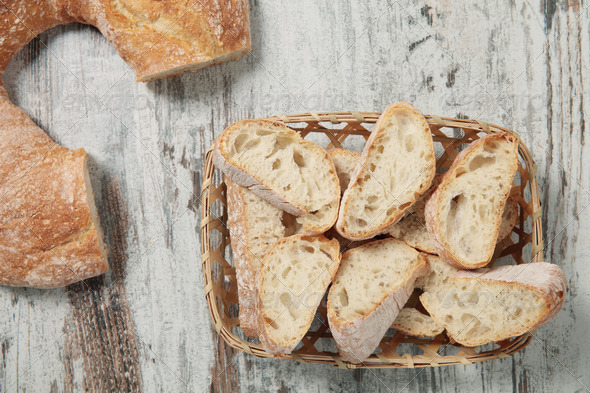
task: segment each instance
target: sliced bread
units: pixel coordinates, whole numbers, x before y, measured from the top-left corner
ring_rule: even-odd
[[[317,308],[338,268],[340,261],[339,246],[337,240],[329,240],[322,236],[294,235],[278,241],[265,256],[257,277],[258,311],[261,344],[267,352],[279,357],[290,354],[304,336],[311,324]]]
[[[518,221],[519,215],[519,206],[515,198],[511,197],[508,197],[502,215],[502,220],[500,225],[498,237],[496,242],[498,243],[508,237],[509,237]]]
[[[432,136],[427,122],[422,113],[409,104],[401,102],[389,106],[380,117],[363,150],[360,161],[351,177],[350,183],[343,196],[336,228],[342,236],[352,240],[362,240],[383,232],[402,217],[405,212],[430,185],[435,173],[435,157]]]
[[[416,280],[415,287],[423,290],[424,291],[435,292],[444,291],[446,287],[445,286],[449,278],[459,271],[457,268],[447,263],[441,258],[439,256],[427,254],[423,254],[427,261],[429,268],[429,272]]]
[[[566,279],[561,269],[557,266],[549,263],[535,263],[497,267],[490,269],[480,269],[472,271],[459,271],[449,278],[443,291],[425,291],[420,298],[423,305],[435,321],[446,329],[449,336],[459,343],[466,346],[476,346],[520,335],[545,323],[556,315],[562,307],[566,289]]]
[[[341,148],[328,150],[328,151],[333,162],[339,180],[342,194],[346,190],[350,182],[354,170],[360,161],[361,155],[356,152]]]
[[[500,134],[489,134],[475,141],[459,154],[449,170],[443,176],[440,184],[426,203],[425,216],[428,231],[435,237],[434,246],[440,256],[448,262],[462,268],[471,269],[485,266],[492,257],[499,232],[504,207],[517,166],[518,152],[518,139],[509,133]]]
[[[311,142],[305,140],[297,133],[281,123],[264,120],[244,120],[233,124],[216,138],[213,159],[215,165],[234,182],[249,189],[278,208],[296,216],[308,216],[308,227],[313,226],[313,231],[319,233],[326,231],[333,225],[337,217],[340,197],[339,181],[332,161],[325,150]]]
[[[415,203],[409,208],[401,220],[388,228],[387,233],[393,237],[401,240],[413,247],[423,252],[432,254],[436,253],[432,237],[426,227],[424,213],[426,202],[438,185],[440,180],[441,175],[436,175],[433,180],[429,189],[419,197]]]
[[[275,242],[298,231],[293,225],[295,218],[287,213],[273,206],[247,189],[236,184],[225,176],[227,191],[228,224],[238,287],[238,294],[240,311],[239,316],[241,329],[250,337],[258,337],[259,331],[256,303],[256,276],[263,258]]]
[[[363,362],[375,349],[386,331],[393,323],[412,292],[416,278],[429,272],[426,260],[419,252],[397,239],[388,238],[369,243],[345,252],[342,257],[342,262],[329,293],[327,306],[329,326],[341,356],[346,360],[355,363]]]
[[[434,241],[433,237],[429,232],[425,223],[425,206],[426,202],[438,184],[440,179],[437,175],[433,181],[433,186],[419,198],[402,219],[388,229],[388,234],[393,237],[403,241],[409,245],[423,252],[431,254],[436,254],[437,250],[434,245]],[[509,236],[518,219],[518,205],[514,198],[509,197],[506,202],[502,216],[502,220],[498,236],[497,243]]]
[[[422,313],[414,308],[407,307],[402,309],[391,327],[407,335],[418,337],[432,337],[436,336],[444,331],[444,328],[440,326],[429,316]]]

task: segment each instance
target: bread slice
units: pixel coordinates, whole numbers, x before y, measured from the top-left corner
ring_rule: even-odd
[[[423,254],[427,261],[429,268],[429,272],[416,280],[415,287],[423,290],[424,291],[434,292],[445,291],[446,289],[445,285],[448,281],[449,278],[459,271],[457,268],[447,263],[441,258],[435,255]]]
[[[409,104],[401,102],[389,106],[380,117],[363,150],[360,161],[353,174],[348,188],[344,193],[336,227],[341,235],[352,240],[362,240],[383,232],[402,217],[404,213],[430,185],[435,173],[435,157],[432,136],[428,125],[422,113]]]
[[[264,259],[258,275],[257,284],[258,292],[259,324],[262,328],[260,334],[260,341],[267,352],[280,357],[290,353],[304,336],[311,324],[316,310],[340,264],[339,246],[336,240],[329,240],[322,236],[294,235],[278,241],[267,254]]]
[[[411,207],[407,211],[402,219],[388,228],[387,233],[393,237],[401,240],[420,251],[432,254],[437,253],[433,243],[433,238],[426,228],[424,212],[426,202],[438,185],[440,181],[441,175],[436,175],[433,180],[429,189],[421,195]]]
[[[513,229],[518,221],[519,215],[519,206],[515,198],[511,197],[508,197],[502,215],[502,220],[500,225],[498,237],[496,242],[498,243],[508,237],[509,237]]]
[[[518,139],[509,133],[496,133],[487,135],[474,142],[459,154],[449,170],[444,174],[440,184],[426,204],[425,215],[428,230],[435,238],[434,245],[439,255],[448,262],[462,268],[471,269],[485,266],[491,259],[498,236],[504,207],[517,166],[518,152]]]
[[[407,307],[402,309],[391,327],[407,335],[418,337],[433,337],[441,334],[444,330],[444,328],[440,326],[429,316],[422,313],[416,309]]]
[[[281,123],[264,120],[244,120],[233,124],[215,139],[213,163],[220,169],[234,182],[249,189],[278,208],[296,216],[308,215],[309,225],[317,233],[325,232],[332,226],[337,218],[340,196],[340,187],[334,166],[326,151],[313,143],[302,139],[300,135]]]
[[[476,346],[520,335],[545,323],[556,315],[562,307],[566,289],[566,279],[561,269],[557,266],[549,263],[534,263],[458,272],[448,279],[445,290],[436,292],[426,291],[420,297],[422,303],[437,324],[443,326],[455,341],[466,346]]]
[[[342,195],[347,188],[350,182],[354,170],[360,161],[361,155],[356,152],[341,148],[328,150],[330,156],[334,164],[339,181]]]
[[[327,307],[329,326],[342,358],[353,363],[361,363],[375,350],[386,331],[393,323],[412,292],[416,278],[428,272],[427,262],[419,252],[400,241],[390,238],[368,243],[348,251],[343,254],[340,268],[329,291]]]
[[[410,207],[404,217],[397,223],[388,228],[387,233],[393,237],[403,241],[409,245],[423,252],[431,254],[436,254],[437,250],[434,245],[434,241],[433,237],[429,232],[425,223],[425,208],[426,202],[438,185],[440,181],[440,177],[436,176],[429,190],[422,194],[415,204]],[[498,236],[497,243],[509,236],[518,219],[518,204],[514,198],[509,197],[506,202],[502,216],[502,220]]]
[[[285,237],[292,229],[285,225],[283,218],[287,213],[273,206],[247,189],[236,184],[226,177],[225,181],[227,188],[228,224],[238,287],[240,328],[250,337],[258,337],[260,330],[258,322],[256,303],[256,276],[264,256],[277,241]]]

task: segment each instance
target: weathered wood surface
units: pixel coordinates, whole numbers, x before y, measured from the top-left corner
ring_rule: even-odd
[[[104,277],[53,291],[0,287],[0,390],[9,392],[134,391],[248,392],[399,391],[473,392],[478,391],[585,391],[590,389],[590,292],[588,260],[590,256],[590,151],[588,145],[590,106],[590,18],[588,1],[446,1],[415,5],[407,1],[386,4],[377,0],[354,2],[251,0],[253,53],[244,59],[168,80],[140,84],[104,38],[95,29],[78,25],[55,28],[32,42],[13,60],[4,77],[10,96],[51,136],[70,148],[84,147],[89,152],[93,184],[110,251],[111,272]],[[515,129],[530,148],[539,168],[546,243],[545,258],[565,268],[569,286],[565,307],[558,317],[539,330],[530,346],[512,357],[476,365],[414,370],[352,371],[248,356],[227,348],[213,331],[206,306],[200,265],[198,199],[204,155],[215,136],[235,120],[286,113],[350,110],[378,111],[397,99],[409,100],[428,113],[477,118]]]

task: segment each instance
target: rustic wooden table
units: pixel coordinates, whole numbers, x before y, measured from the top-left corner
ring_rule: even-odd
[[[511,391],[578,392],[590,389],[590,269],[587,264],[590,257],[590,148],[588,142],[590,110],[590,2],[541,0],[438,2],[416,5],[411,2],[353,2],[252,0],[251,5],[253,52],[243,59],[171,79],[142,84],[135,82],[133,73],[96,29],[79,25],[55,28],[35,39],[12,62],[4,77],[11,98],[57,141],[70,148],[84,147],[89,153],[92,180],[110,252],[111,271],[103,277],[55,291],[0,287],[0,390],[12,392],[129,391],[204,392],[442,391],[446,392]],[[509,127],[520,134],[538,164],[544,218],[545,258],[564,268],[569,284],[565,305],[559,316],[539,330],[529,347],[506,359],[472,365],[424,369],[352,371],[286,361],[260,359],[229,349],[213,330],[205,301],[200,259],[198,200],[204,156],[216,135],[235,120],[286,113],[351,110],[378,111],[400,98],[414,103],[426,113],[474,118]]]

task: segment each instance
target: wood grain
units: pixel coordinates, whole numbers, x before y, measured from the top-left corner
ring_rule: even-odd
[[[0,287],[0,391],[18,392],[109,391],[321,392],[325,391],[376,392],[422,391],[453,392],[494,391],[584,391],[589,385],[590,343],[587,339],[590,312],[589,256],[590,204],[590,154],[587,143],[590,83],[590,18],[587,1],[444,1],[415,4],[406,0],[388,5],[379,1],[352,2],[251,0],[252,56],[172,79],[139,84],[111,46],[95,29],[79,25],[54,28],[31,43],[13,60],[4,77],[9,95],[51,136],[70,148],[84,147],[89,152],[92,181],[110,249],[111,272],[104,277],[65,289],[49,291]],[[311,111],[378,110],[399,99],[409,100],[426,113],[480,119],[515,129],[529,147],[539,167],[546,243],[545,257],[565,269],[569,287],[563,312],[537,332],[535,341],[513,357],[476,365],[414,370],[342,370],[292,362],[260,359],[228,349],[210,324],[201,277],[198,200],[204,156],[216,135],[237,119]],[[119,278],[103,296],[98,288],[106,288]],[[360,150],[359,140],[347,146]]]

